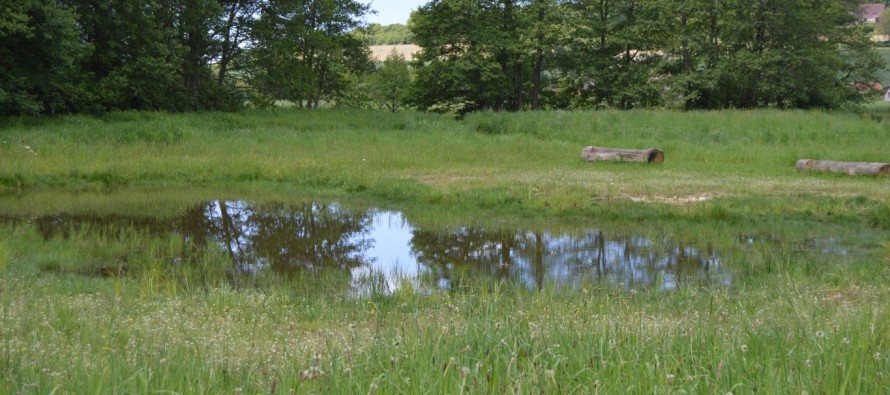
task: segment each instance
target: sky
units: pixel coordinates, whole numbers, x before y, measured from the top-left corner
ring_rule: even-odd
[[[362,2],[366,4],[370,3],[372,9],[377,11],[377,15],[368,15],[366,20],[370,23],[377,23],[382,25],[397,24],[406,24],[411,12],[420,6],[428,2],[430,0],[363,0]]]

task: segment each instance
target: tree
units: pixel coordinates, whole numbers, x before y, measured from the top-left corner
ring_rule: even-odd
[[[218,45],[218,50],[216,54],[217,74],[217,83],[221,85],[225,84],[229,78],[230,67],[244,52],[244,47],[249,43],[255,19],[261,8],[262,0],[218,0],[222,10],[220,17],[212,27],[212,33]]]
[[[354,34],[354,30],[362,26],[361,17],[368,13],[370,7],[353,0],[306,0],[294,1],[272,0],[264,7],[253,31],[253,44],[250,50],[250,84],[264,95],[293,102],[310,108],[317,107],[322,100],[329,100],[345,87],[345,75],[351,72],[360,74],[371,67],[368,50]]]
[[[434,0],[417,10],[408,23],[417,43],[423,50],[414,57],[417,74],[412,92],[412,101],[422,108],[449,106],[454,103],[465,103],[469,109],[520,110],[526,105],[529,97],[528,84],[531,79],[534,60],[527,48],[528,40],[523,40],[529,22],[522,11],[523,3],[515,0]]]
[[[720,105],[748,108],[773,106],[783,108],[836,107],[859,98],[853,84],[858,81],[873,81],[880,60],[855,20],[853,2],[837,1],[814,2],[805,0],[779,2],[766,0],[752,1],[734,0],[725,2],[726,24],[720,35],[720,42],[725,53],[717,65],[718,92],[712,93],[718,98]]]
[[[406,99],[411,82],[411,73],[409,69],[408,64],[403,55],[394,50],[387,57],[379,68],[371,76],[371,82],[369,85],[369,95],[379,107],[394,112],[403,107]]]
[[[222,11],[216,0],[151,0],[147,1],[121,0],[102,1],[94,0],[68,0],[77,11],[82,43],[87,43],[93,50],[79,65],[80,73],[89,79],[94,111],[122,110],[127,109],[148,110],[185,111],[235,107],[239,106],[238,99],[214,85],[210,62],[216,55],[216,47],[210,28],[220,17]]]
[[[25,114],[36,115],[46,113],[50,114],[82,110],[87,104],[88,99],[77,68],[79,61],[88,54],[89,47],[80,40],[75,14],[72,9],[53,1],[39,0],[10,0],[0,7],[0,71],[0,115]]]
[[[658,94],[648,82],[660,60],[659,50],[664,47],[666,40],[658,2],[654,0],[580,0],[567,2],[571,13],[567,22],[574,28],[563,45],[565,49],[559,58],[559,65],[566,75],[562,82],[563,93],[574,97],[572,107],[595,107],[629,108],[655,105],[660,99]]]

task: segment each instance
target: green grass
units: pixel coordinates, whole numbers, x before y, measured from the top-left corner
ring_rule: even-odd
[[[887,138],[887,112],[877,109],[860,115],[849,113],[746,111],[680,113],[651,111],[502,114],[475,114],[462,123],[434,115],[411,113],[388,114],[353,110],[253,112],[238,114],[113,114],[103,118],[71,117],[48,120],[7,120],[0,144],[0,184],[8,190],[51,188],[99,189],[126,186],[242,186],[301,191],[398,203],[465,204],[484,208],[507,207],[548,211],[589,209],[604,199],[612,201],[643,200],[661,202],[679,198],[752,196],[778,198],[803,194],[832,195],[863,195],[885,201],[890,194],[883,179],[796,174],[794,162],[802,158],[871,161],[887,160],[882,142]],[[633,148],[657,147],[665,150],[666,162],[662,167],[607,163],[588,164],[580,160],[580,149],[587,145]]]
[[[890,393],[890,287],[890,185],[887,178],[797,173],[793,163],[800,158],[885,162],[890,113],[878,106],[851,113],[791,111],[482,113],[460,121],[429,114],[333,110],[190,114],[120,113],[98,118],[6,119],[0,131],[0,216],[15,216],[21,222],[0,224],[0,393],[534,393]],[[177,233],[150,234],[134,228],[114,234],[90,227],[73,230],[69,238],[45,238],[28,219],[59,213],[174,218],[191,205],[213,199],[298,202],[336,200],[345,207],[387,206],[402,209],[415,226],[598,227],[713,246],[733,276],[732,284],[712,287],[687,285],[668,291],[580,281],[578,287],[562,288],[550,283],[539,291],[487,278],[462,278],[454,290],[430,290],[408,282],[393,292],[354,297],[346,272],[326,271],[283,277],[230,276],[226,253],[210,246],[189,265],[170,265],[185,244]],[[663,166],[582,162],[580,152],[585,145],[664,149],[667,159]],[[799,246],[829,238],[848,250],[847,254],[826,254]],[[122,256],[128,258],[129,272],[102,278],[102,269],[119,265]],[[765,240],[739,249],[737,238],[745,234]]]
[[[201,268],[164,265],[164,257],[179,247],[173,239],[135,234],[116,239],[85,229],[68,240],[46,240],[25,226],[2,231],[13,243],[6,246],[11,268],[0,276],[0,389],[8,394],[30,389],[37,392],[141,393],[163,391],[186,393],[419,393],[624,393],[628,392],[747,393],[882,393],[890,389],[890,313],[887,308],[889,268],[863,262],[846,264],[828,258],[801,271],[794,252],[786,249],[766,258],[773,266],[772,273],[751,274],[731,287],[682,287],[668,292],[591,284],[565,290],[549,285],[537,292],[506,282],[467,278],[453,291],[421,291],[408,283],[391,294],[373,294],[356,300],[348,290],[349,279],[338,273],[326,273],[239,286]],[[133,270],[123,277],[101,278],[83,274],[82,268],[122,253],[133,254]],[[209,255],[206,267],[220,267],[226,257]],[[61,267],[47,269],[46,262],[57,262]]]

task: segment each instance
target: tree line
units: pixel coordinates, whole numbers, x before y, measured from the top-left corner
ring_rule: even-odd
[[[366,38],[365,41],[370,45],[387,45],[412,44],[411,33],[407,26],[402,24],[381,25],[372,23],[363,29]]]
[[[476,110],[498,110],[661,107],[666,108],[834,108],[863,99],[854,83],[874,81],[881,64],[854,12],[860,0],[431,0],[416,11],[409,22],[410,36],[422,49],[411,63],[396,55],[377,65],[369,57],[367,36],[380,26],[365,30],[369,5],[353,0],[7,0],[0,8],[0,115],[82,113],[123,110],[201,111],[272,105],[281,99],[310,109],[324,104],[377,107],[393,110],[406,106],[427,110],[461,113]]]
[[[261,105],[277,100],[290,100],[313,108],[343,87],[349,73],[361,74],[372,69],[367,47],[355,34],[369,10],[368,6],[352,0],[8,0],[0,6],[0,98],[0,115],[30,114],[93,113],[121,110],[193,111],[238,109],[246,104]]]
[[[842,0],[572,0],[433,0],[421,8],[410,20],[416,43],[422,47],[413,97],[419,106],[447,105],[471,109],[517,110],[525,108],[629,108],[654,106],[690,109],[775,107],[784,108],[835,107],[862,99],[854,83],[876,80],[874,72],[882,66],[854,12],[859,2]]]

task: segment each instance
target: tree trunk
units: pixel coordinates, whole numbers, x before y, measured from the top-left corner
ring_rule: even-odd
[[[662,164],[664,161],[664,155],[662,151],[657,149],[633,150],[631,149],[615,149],[591,146],[583,148],[581,154],[582,158],[588,161],[621,161],[644,162],[651,164]]]
[[[832,172],[846,173],[850,175],[881,175],[886,176],[890,175],[890,164],[886,163],[868,162],[849,162],[825,160],[820,160],[802,159],[797,161],[796,167],[799,172],[809,171]]]

